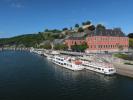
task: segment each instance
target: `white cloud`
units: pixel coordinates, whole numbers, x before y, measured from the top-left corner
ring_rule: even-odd
[[[3,0],[6,4],[7,5],[11,7],[18,8],[23,8],[24,6],[22,2],[24,0]]]
[[[12,4],[11,2],[11,7],[18,8],[23,8],[25,6],[20,3],[17,3],[13,2]]]

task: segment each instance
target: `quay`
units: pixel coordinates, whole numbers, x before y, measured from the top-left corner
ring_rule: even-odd
[[[128,65],[122,64],[114,63],[114,65],[117,71],[117,74],[130,77],[133,78],[133,65]]]
[[[14,50],[23,51],[29,51],[31,49],[29,48],[10,48],[6,47],[8,48],[0,48],[0,51],[7,50],[13,50],[16,51]]]

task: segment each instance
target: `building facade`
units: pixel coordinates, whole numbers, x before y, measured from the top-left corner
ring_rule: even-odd
[[[70,38],[65,40],[65,44],[67,45],[69,50],[71,50],[71,47],[74,45],[81,45],[85,43],[86,43],[85,39],[81,38],[76,38],[78,37],[74,38]]]
[[[85,38],[70,38],[66,40],[65,39],[65,44],[67,45],[70,50],[71,48],[71,46],[76,45],[74,44],[80,45],[84,43],[87,43],[88,49],[85,51],[88,53],[95,53],[110,52],[128,51],[129,43],[128,37],[125,37],[123,33],[120,31],[113,30],[109,31],[111,30],[107,31],[109,30],[105,31],[106,32],[106,36],[104,32],[104,34],[104,35],[102,35],[103,33],[101,32],[99,33],[102,33],[102,34],[98,35],[97,34],[93,35],[89,35]]]
[[[96,53],[105,52],[113,52],[124,51],[128,51],[128,45],[129,47],[128,42],[128,37],[120,37],[106,36],[91,36],[93,37],[88,37],[87,36],[86,41],[88,47],[89,48],[85,51],[89,53],[90,52],[98,52]]]

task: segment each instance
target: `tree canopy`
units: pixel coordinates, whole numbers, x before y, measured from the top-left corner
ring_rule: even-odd
[[[80,52],[84,52],[88,47],[86,43],[85,43],[81,45],[77,45],[77,44],[72,46],[71,48],[73,51]]]
[[[133,49],[133,38],[129,38],[129,47]]]
[[[65,31],[69,29],[68,28],[64,28],[61,30]]]
[[[87,22],[82,22],[83,27],[85,25],[90,25],[91,23],[91,21],[85,21]]]
[[[42,45],[38,48],[50,49],[52,49],[52,47],[50,43],[46,43],[48,44]]]
[[[107,28],[103,25],[101,24],[99,24],[96,26],[96,30],[99,31],[103,31]]]
[[[83,28],[81,26],[78,30],[78,32],[84,32]]]
[[[75,28],[79,28],[79,24],[75,24]]]
[[[54,47],[55,50],[67,50],[69,48],[64,44],[56,44]]]
[[[26,47],[36,46],[34,45],[37,44],[42,41],[43,41],[43,37],[39,34],[26,34],[28,35],[23,35],[10,38],[8,38],[0,39],[0,42],[1,46],[7,45],[11,46],[9,45],[16,45],[16,46],[24,44],[23,45]]]
[[[95,26],[93,25],[92,25],[89,27],[87,28],[91,31],[94,31],[95,30]]]
[[[129,33],[128,36],[129,38],[133,38],[133,33]]]
[[[61,39],[65,37],[63,34],[58,34],[47,32],[40,32],[37,34],[29,34],[17,36],[10,38],[6,38],[0,39],[0,46],[4,47],[4,46],[8,45],[9,46],[13,46],[13,45],[17,47],[20,47],[18,46],[22,45],[26,47],[37,47],[37,45],[38,45],[42,42],[46,40],[54,41],[52,40],[57,39]]]
[[[56,29],[48,30],[50,29],[45,29],[44,33],[45,32],[49,32],[54,33],[61,33],[61,30]]]

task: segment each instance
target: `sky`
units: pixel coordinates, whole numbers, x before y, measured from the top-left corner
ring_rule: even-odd
[[[48,28],[49,29],[61,29],[65,27],[73,27],[76,23],[80,24],[84,21],[88,20],[92,22],[95,25],[100,23],[104,25],[108,28],[112,28],[119,27],[127,34],[131,32],[133,32],[133,0],[0,0],[0,38],[5,38],[14,36],[18,35],[34,33],[41,31],[43,31]]]

